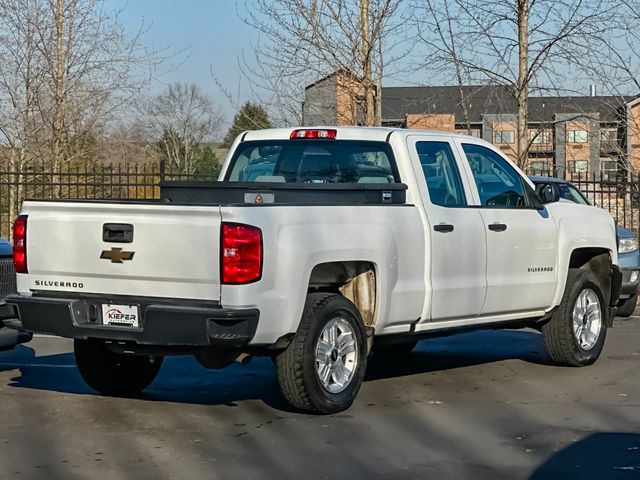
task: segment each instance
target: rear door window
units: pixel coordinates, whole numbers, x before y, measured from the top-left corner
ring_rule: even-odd
[[[463,185],[453,152],[448,142],[428,141],[420,141],[416,143],[416,148],[428,190],[430,199],[432,204],[447,207],[461,207],[466,205],[466,200]]]
[[[240,144],[233,157],[225,180],[232,182],[313,183],[321,184],[328,183],[400,183],[390,145],[383,142],[375,142],[340,140],[276,140],[247,142]]]

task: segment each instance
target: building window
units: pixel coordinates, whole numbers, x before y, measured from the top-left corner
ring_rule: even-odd
[[[511,144],[515,143],[515,130],[496,130],[494,133],[494,144]]]
[[[618,140],[617,135],[617,129],[602,129],[600,132],[600,138],[601,142],[616,142],[616,144]]]
[[[567,143],[584,143],[588,142],[588,132],[585,130],[567,130]]]
[[[571,160],[573,161],[568,161],[568,169],[569,173],[586,173],[588,170],[588,160]]]
[[[534,175],[539,174],[545,175],[550,172],[550,161],[541,161],[537,160],[535,161],[530,161],[529,166],[530,173]]]
[[[455,130],[456,132],[457,133],[471,136],[475,138],[481,138],[481,130],[476,128],[472,128],[468,130],[468,129],[463,127],[457,126]]]
[[[529,130],[530,140],[532,144],[551,144],[551,134],[550,130]]]
[[[613,160],[606,158],[608,159],[600,159],[600,167],[602,178],[608,180],[612,180],[616,179],[617,175],[618,166],[617,161]]]

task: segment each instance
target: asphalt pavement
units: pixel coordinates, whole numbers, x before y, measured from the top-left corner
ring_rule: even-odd
[[[485,331],[422,341],[412,355],[401,360],[371,355],[366,381],[353,407],[344,413],[328,416],[314,416],[292,412],[282,400],[276,384],[275,368],[269,359],[255,359],[248,365],[235,365],[219,372],[205,370],[189,357],[169,357],[148,392],[140,399],[99,397],[83,383],[75,366],[70,340],[37,336],[32,342],[0,354],[0,478],[17,479],[351,479],[545,479],[640,479],[640,317],[624,321],[619,319],[609,333],[603,355],[595,365],[581,369],[550,366],[537,331]]]

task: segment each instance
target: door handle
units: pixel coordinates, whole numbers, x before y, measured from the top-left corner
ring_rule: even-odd
[[[454,226],[450,224],[441,223],[433,226],[434,230],[438,232],[445,233],[451,232],[454,230]]]
[[[488,226],[489,230],[497,232],[502,232],[506,230],[507,229],[507,225],[506,224],[498,223],[493,223]]]

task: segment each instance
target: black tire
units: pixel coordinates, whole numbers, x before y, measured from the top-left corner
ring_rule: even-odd
[[[634,312],[636,308],[638,299],[638,291],[633,296],[626,300],[617,310],[617,316],[624,317],[630,317]]]
[[[396,356],[408,355],[418,344],[418,340],[414,339],[397,343],[376,343],[375,340],[372,349],[373,353],[377,355]]]
[[[601,353],[603,348],[607,330],[607,311],[603,293],[598,281],[593,273],[577,269],[569,269],[564,295],[560,304],[553,314],[551,320],[542,327],[542,331],[546,349],[554,363],[567,366],[584,366],[592,364],[597,360]],[[588,289],[593,291],[598,298],[601,315],[601,320],[595,343],[591,348],[586,349],[581,346],[574,332],[573,321],[573,311],[580,293]]]
[[[343,411],[351,406],[359,390],[364,378],[368,353],[366,331],[358,310],[349,300],[339,294],[313,293],[307,296],[302,318],[297,332],[289,345],[276,359],[277,371],[280,388],[286,400],[295,408],[302,411],[325,414]],[[331,393],[322,384],[317,371],[316,356],[316,346],[324,328],[328,323],[337,318],[342,318],[347,322],[353,333],[357,361],[351,379],[340,393]]]
[[[103,342],[86,340],[74,340],[74,349],[77,366],[83,379],[91,388],[104,395],[123,396],[134,396],[139,394],[150,385],[157,375],[162,363],[163,357],[152,357],[120,354],[109,351]]]

